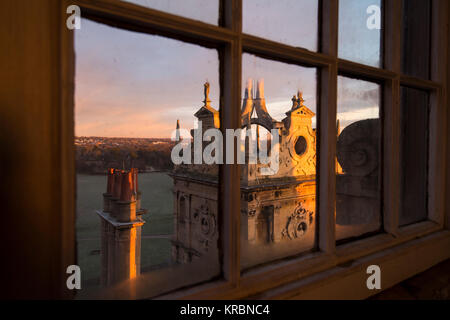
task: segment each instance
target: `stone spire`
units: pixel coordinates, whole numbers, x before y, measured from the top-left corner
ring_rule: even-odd
[[[250,126],[251,122],[256,120],[251,119],[258,119],[258,124],[262,125],[267,128],[272,128],[273,119],[269,114],[266,107],[264,96],[264,79],[260,79],[257,81],[256,96],[257,97],[253,97],[252,90],[252,81],[250,78],[247,82],[247,86],[245,91],[241,113],[241,120],[243,126]]]
[[[258,117],[268,117],[271,119],[270,115],[268,113],[265,102],[264,93],[264,79],[262,78],[257,81],[257,89],[255,103],[254,103],[256,111],[258,115]]]
[[[264,99],[264,79],[262,78],[257,81],[257,88],[256,99]]]
[[[246,89],[245,90],[244,99],[248,99],[252,100],[253,98],[253,81],[250,77],[247,81]]]
[[[179,119],[177,119],[176,130],[176,141],[180,141],[180,124]]]
[[[244,95],[243,104],[241,110],[241,115],[246,118],[250,118],[253,107],[253,81],[250,77],[247,81],[246,87]]]

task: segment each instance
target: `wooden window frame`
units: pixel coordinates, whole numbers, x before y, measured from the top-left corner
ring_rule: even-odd
[[[246,52],[285,62],[318,68],[319,101],[318,105],[319,147],[317,202],[319,224],[318,251],[313,253],[240,272],[240,174],[238,165],[222,165],[220,173],[222,196],[220,202],[220,245],[222,252],[222,279],[165,294],[159,298],[215,299],[252,297],[259,298],[364,298],[376,293],[366,288],[366,267],[371,264],[379,264],[382,271],[382,289],[387,288],[450,257],[450,215],[445,210],[445,196],[449,194],[444,173],[449,159],[447,153],[447,113],[448,25],[449,5],[447,0],[432,0],[431,81],[401,74],[401,1],[383,0],[383,68],[376,68],[338,58],[338,0],[321,0],[320,5],[319,28],[320,52],[314,52],[242,33],[242,0],[220,0],[220,27],[117,0],[64,0],[59,2],[62,24],[67,20],[66,7],[77,3],[82,9],[82,17],[126,29],[165,36],[220,49],[221,67],[221,123],[223,128],[240,128],[242,53]],[[334,216],[336,181],[335,177],[337,81],[338,74],[349,75],[380,83],[382,88],[383,114],[383,213],[384,233],[341,245],[336,245]],[[430,91],[429,207],[429,220],[399,228],[400,170],[399,154],[400,140],[400,89],[401,85]],[[74,51],[73,32],[64,28],[60,33],[61,82],[62,86],[61,99],[60,129],[62,208],[61,228],[63,237],[61,248],[74,248],[75,195],[74,136]],[[73,251],[64,250],[62,261],[65,266],[74,259]],[[130,296],[137,298],[150,298],[144,294],[135,295],[130,287]]]

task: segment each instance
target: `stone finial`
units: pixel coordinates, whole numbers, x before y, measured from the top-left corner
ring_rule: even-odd
[[[257,81],[257,88],[256,99],[264,99],[264,79],[262,78]]]
[[[292,100],[292,108],[290,109],[294,110],[298,105],[297,99],[296,95],[294,95],[291,100]]]
[[[253,89],[253,80],[250,78],[248,78],[246,85],[243,102],[241,110],[241,116],[242,116],[246,119],[248,118],[253,108],[253,96],[254,98]],[[247,120],[243,120],[244,122]]]
[[[298,91],[297,94],[297,101],[299,106],[302,106],[304,101],[306,101],[303,98],[303,93],[300,91]]]
[[[176,138],[175,136],[176,141],[180,141],[180,124],[179,119],[177,119],[176,128]]]
[[[204,88],[204,101],[202,102],[206,103],[204,104],[209,106],[211,101],[209,98],[210,89],[210,85],[208,81],[206,83],[205,81]]]

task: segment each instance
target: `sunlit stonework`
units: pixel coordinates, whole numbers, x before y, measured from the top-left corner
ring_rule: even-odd
[[[253,90],[253,82],[249,80],[246,87],[241,112],[241,126],[248,134],[238,148],[245,148],[245,164],[241,164],[240,202],[241,264],[243,268],[311,250],[316,247],[316,132],[312,125],[312,119],[315,115],[305,104],[300,91],[292,99],[292,103],[282,121],[277,121],[268,113],[264,96],[264,80],[257,81],[257,90]],[[172,264],[188,263],[201,258],[203,262],[217,261],[219,254],[218,240],[220,219],[219,212],[219,164],[193,163],[176,165],[170,174],[173,181],[174,230],[171,243]],[[350,232],[353,225],[376,224],[376,213],[379,208],[377,200],[377,185],[378,151],[376,135],[379,123],[377,119],[369,119],[349,125],[341,133],[338,122],[336,129],[337,138],[336,183],[336,219],[338,232]],[[140,217],[145,211],[139,208],[141,195],[137,191],[137,170],[126,171],[110,169],[107,192],[104,196],[104,209],[98,212],[102,222],[102,283],[107,285],[137,276],[140,271],[140,233],[144,220]],[[192,141],[199,132],[203,136],[206,130],[220,127],[219,111],[212,107],[209,97],[209,83],[204,84],[204,103],[194,115],[203,125],[191,131]],[[269,164],[249,161],[251,144],[264,152],[278,151],[278,170],[269,175],[261,173]],[[191,143],[188,147],[191,159],[195,157],[195,143]],[[177,120],[176,137],[180,137],[181,124]],[[202,141],[200,150],[202,154],[209,142]],[[360,138],[369,136],[368,131],[373,135],[369,142]],[[279,140],[270,138],[278,131]]]
[[[271,147],[270,131],[275,128],[279,134],[279,171],[272,175],[262,175],[260,169],[268,165],[258,163],[241,165],[241,235],[251,247],[271,246],[277,243],[284,243],[288,245],[308,239],[308,243],[313,243],[315,219],[316,130],[312,128],[312,118],[315,114],[305,105],[301,92],[292,98],[292,104],[286,113],[286,117],[281,121],[277,121],[268,113],[264,96],[264,83],[262,79],[257,82],[256,94],[253,88],[253,81],[249,80],[246,87],[241,112],[242,127],[254,131],[258,146],[267,143],[269,151]],[[181,263],[209,255],[217,257],[218,222],[218,177],[218,165],[195,164],[185,165],[176,165],[172,175],[174,182],[174,217],[175,227],[172,245],[172,257],[174,261]],[[209,88],[206,84],[204,104],[195,115],[203,125],[203,130],[220,127],[218,110],[213,108],[208,97]],[[246,142],[246,160],[248,157],[248,136]],[[277,258],[275,252],[271,258]]]

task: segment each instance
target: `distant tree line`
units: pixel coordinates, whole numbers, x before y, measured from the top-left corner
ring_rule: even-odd
[[[107,168],[113,167],[116,168],[138,168],[140,172],[155,171],[169,171],[173,169],[173,164],[171,160],[171,151],[174,144],[171,142],[155,143],[151,143],[144,145],[136,145],[131,142],[128,144],[124,143],[119,145],[105,144],[88,144],[76,146],[76,168],[78,173],[93,174],[101,174],[106,172]]]

